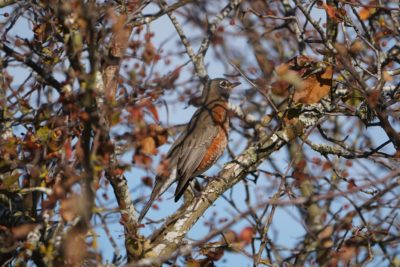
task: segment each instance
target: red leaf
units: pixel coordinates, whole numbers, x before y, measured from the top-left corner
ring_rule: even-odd
[[[71,138],[68,138],[64,144],[65,156],[66,160],[69,161],[71,159],[72,155]]]
[[[240,232],[239,237],[239,239],[245,243],[246,245],[251,243],[253,239],[255,232],[253,228],[253,227],[248,226],[250,227],[246,227]]]
[[[322,170],[325,171],[332,169],[332,164],[328,161],[324,162],[324,163],[322,167]]]
[[[146,176],[141,178],[143,184],[147,186],[148,187],[152,188],[153,186],[153,181],[151,177]]]
[[[140,102],[140,106],[145,107],[153,116],[157,123],[158,121],[159,123],[159,118],[157,109],[156,108],[152,102],[148,99],[144,99]]]
[[[330,17],[328,18],[334,19],[336,16],[336,9],[335,7],[331,5],[326,4],[324,5],[323,6],[326,11],[328,13],[326,14]]]
[[[348,190],[352,190],[357,188],[357,186],[354,179],[350,179],[347,187]]]
[[[156,155],[157,153],[155,140],[150,136],[145,138],[141,141],[141,152],[146,153],[144,154]]]

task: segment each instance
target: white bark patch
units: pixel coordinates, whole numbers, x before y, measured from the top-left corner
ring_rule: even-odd
[[[239,118],[243,119],[247,122],[253,123],[258,121],[257,120],[256,117],[251,114],[246,114],[240,106],[235,105],[231,103],[228,103],[228,108],[229,110],[234,112]]]
[[[96,93],[103,94],[104,92],[104,84],[102,75],[100,71],[97,71],[95,74],[95,87],[94,89],[98,92]]]
[[[168,232],[166,236],[165,235],[165,240],[169,242],[170,243],[174,243],[179,239],[177,238],[181,235],[180,230],[182,228],[178,228],[180,225],[177,223],[175,226],[175,230],[173,231]]]
[[[72,93],[72,88],[70,84],[67,84],[63,86],[61,90],[66,94],[69,95]]]
[[[155,255],[161,255],[161,253],[166,247],[166,245],[162,243],[158,245],[152,250],[157,254]]]
[[[174,230],[167,233],[167,235],[163,239],[171,243],[175,242],[180,239],[177,238],[182,234],[181,232],[184,226],[188,219],[189,218],[191,217],[193,212],[186,212],[181,218],[177,220],[174,226]],[[189,207],[188,210],[196,210],[196,203],[193,204],[195,205],[193,208]]]
[[[11,127],[7,129],[6,129],[1,136],[1,137],[3,140],[13,137],[13,132]]]
[[[273,134],[270,138],[273,143],[274,143],[278,140],[278,136],[275,134]]]
[[[286,142],[289,142],[290,140],[290,139],[287,132],[285,131],[281,131],[283,132],[276,133],[280,135],[276,137],[278,138],[278,137]]]
[[[203,195],[205,195],[212,194],[216,192],[217,191],[213,189],[215,188],[210,187],[210,189],[209,189],[206,191],[205,191]]]
[[[306,126],[304,127],[310,127],[314,125],[318,122],[319,117],[312,113],[304,113],[299,116],[300,121]]]
[[[235,174],[240,167],[240,165],[234,162],[230,162],[232,163],[228,163],[225,167],[224,169],[231,171],[233,171]]]

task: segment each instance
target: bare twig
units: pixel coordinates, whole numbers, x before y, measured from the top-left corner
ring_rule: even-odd
[[[181,25],[178,21],[175,15],[173,15],[172,11],[168,11],[167,13],[177,32],[181,40],[181,41],[185,48],[187,53],[193,64],[195,68],[195,71],[200,78],[204,78],[207,76],[207,72],[204,63],[204,58],[202,57],[197,57],[190,43],[185,34]],[[163,10],[167,10],[167,5],[165,1],[164,0],[160,0],[160,5]]]

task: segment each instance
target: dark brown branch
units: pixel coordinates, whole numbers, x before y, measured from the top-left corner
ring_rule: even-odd
[[[0,49],[2,49],[6,54],[7,55],[12,57],[18,61],[23,63],[34,70],[35,72],[45,80],[47,84],[55,88],[58,92],[62,92],[62,84],[55,79],[52,75],[52,74],[48,72],[30,58],[26,56],[22,55],[15,51],[5,44],[4,43],[0,43]]]

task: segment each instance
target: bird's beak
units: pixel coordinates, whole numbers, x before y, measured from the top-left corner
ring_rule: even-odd
[[[233,84],[232,82],[231,88],[234,88],[242,83],[239,82],[234,82]]]

